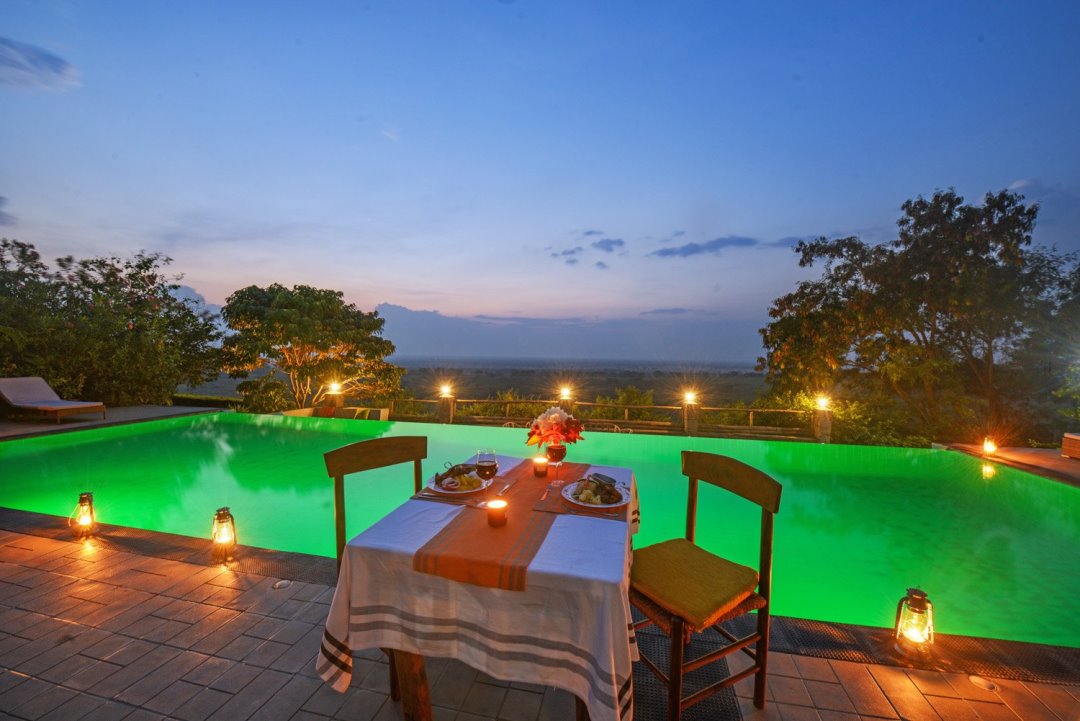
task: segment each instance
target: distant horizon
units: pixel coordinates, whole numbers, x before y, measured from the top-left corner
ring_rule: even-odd
[[[408,368],[424,368],[433,369],[458,367],[465,368],[524,368],[569,370],[634,369],[646,366],[651,369],[675,372],[710,371],[724,371],[759,374],[754,369],[756,362],[690,361],[617,358],[567,358],[492,356],[442,356],[393,354],[386,361]]]

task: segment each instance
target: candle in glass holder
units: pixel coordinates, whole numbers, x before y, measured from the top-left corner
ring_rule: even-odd
[[[541,455],[533,458],[533,464],[534,476],[539,477],[544,477],[547,475],[548,467],[548,460],[546,456]]]
[[[497,499],[488,502],[487,507],[487,514],[488,524],[493,527],[501,527],[505,525],[507,521],[507,509],[508,505],[507,501],[501,499]]]

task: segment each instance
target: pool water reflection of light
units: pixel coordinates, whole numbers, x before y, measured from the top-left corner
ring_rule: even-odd
[[[586,431],[584,441],[570,448],[569,460],[633,467],[638,481],[643,520],[637,547],[683,533],[687,485],[679,472],[679,451],[692,449],[731,455],[772,475],[785,486],[775,537],[774,611],[782,615],[890,627],[897,601],[911,585],[925,589],[934,598],[936,631],[1080,647],[1080,489],[1001,466],[988,475],[981,460],[950,451],[598,433]],[[216,509],[231,507],[240,544],[331,556],[334,548],[332,485],[321,458],[324,452],[356,440],[383,435],[428,435],[427,475],[484,447],[524,458],[530,456],[522,429],[224,414],[217,413],[0,442],[0,506],[68,517],[82,491],[93,491],[97,522],[208,538]],[[698,542],[707,548],[756,567],[759,510],[747,502],[712,487],[704,487],[700,497]],[[403,501],[411,491],[411,472],[405,466],[348,477],[348,534],[355,535]]]

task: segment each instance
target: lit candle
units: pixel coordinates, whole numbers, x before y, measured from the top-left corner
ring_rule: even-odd
[[[507,521],[507,509],[508,505],[507,500],[497,499],[488,502],[487,507],[487,512],[488,524],[493,527],[501,527],[505,525]]]
[[[533,458],[533,464],[534,476],[539,477],[546,477],[548,470],[548,460],[546,456],[541,455]]]

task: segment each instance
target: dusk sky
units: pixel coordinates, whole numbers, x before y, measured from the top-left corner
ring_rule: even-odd
[[[408,353],[459,355],[470,351],[468,328],[483,328],[489,342],[473,354],[524,352],[511,340],[537,327],[549,352],[572,357],[630,357],[753,362],[770,302],[820,270],[799,269],[791,247],[798,238],[853,235],[875,243],[893,238],[902,201],[952,186],[972,203],[988,192],[1012,187],[1042,206],[1034,239],[1063,251],[1080,249],[1080,2],[624,2],[476,0],[360,3],[66,2],[4,0],[0,13],[0,235],[35,244],[45,258],[164,252],[187,284],[215,305],[246,284],[301,283],[340,290],[363,309],[394,305],[386,335]],[[441,317],[446,316],[447,339],[429,330]]]

